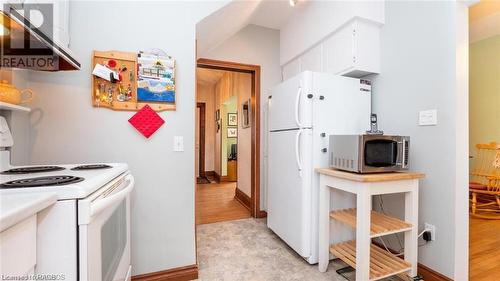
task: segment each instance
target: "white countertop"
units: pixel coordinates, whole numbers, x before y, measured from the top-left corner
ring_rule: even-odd
[[[1,232],[25,219],[54,204],[57,200],[57,193],[18,193],[16,194],[0,194],[0,232]]]

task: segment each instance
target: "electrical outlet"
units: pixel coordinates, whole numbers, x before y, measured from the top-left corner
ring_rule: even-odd
[[[430,232],[431,236],[431,241],[435,241],[436,239],[436,227],[434,225],[427,223],[425,223],[424,228]]]

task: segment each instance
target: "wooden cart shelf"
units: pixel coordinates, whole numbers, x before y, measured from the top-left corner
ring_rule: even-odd
[[[378,280],[390,276],[402,273],[411,270],[411,264],[371,243],[370,250],[370,261],[369,272],[370,280]],[[350,266],[356,268],[356,241],[349,241],[346,242],[335,244],[330,247],[330,253],[339,258]]]
[[[396,218],[391,217],[380,213],[379,212],[371,211],[371,215],[370,236],[372,238],[401,232],[408,231],[412,229],[412,225],[411,224]],[[356,211],[355,207],[350,209],[346,209],[331,211],[330,216],[331,218],[341,222],[353,228],[356,228]]]

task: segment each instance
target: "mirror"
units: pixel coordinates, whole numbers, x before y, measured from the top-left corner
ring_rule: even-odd
[[[251,125],[251,99],[248,99],[242,103],[242,115],[241,113],[242,118],[241,123],[242,121],[242,128],[249,128]]]

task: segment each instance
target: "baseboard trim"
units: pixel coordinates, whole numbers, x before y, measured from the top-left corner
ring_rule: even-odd
[[[236,182],[235,180],[231,180],[229,176],[220,176],[219,178],[219,182]]]
[[[219,182],[220,182],[220,175],[216,172],[214,170],[214,176],[216,181]]]
[[[251,210],[251,198],[243,192],[238,188],[236,188],[235,195],[235,199],[238,201],[245,207],[249,210]]]
[[[230,181],[228,176],[221,176],[216,172],[214,170],[214,176],[217,182],[237,182],[232,180],[231,179]]]
[[[417,270],[419,275],[423,277],[425,281],[452,281],[454,280],[450,278],[426,266],[420,263],[418,263],[418,268]]]
[[[267,216],[267,212],[262,210],[260,210],[258,214],[257,218],[266,218]]]
[[[186,266],[155,272],[132,276],[132,281],[186,281],[193,280],[198,278],[198,265],[189,265],[191,266]]]

